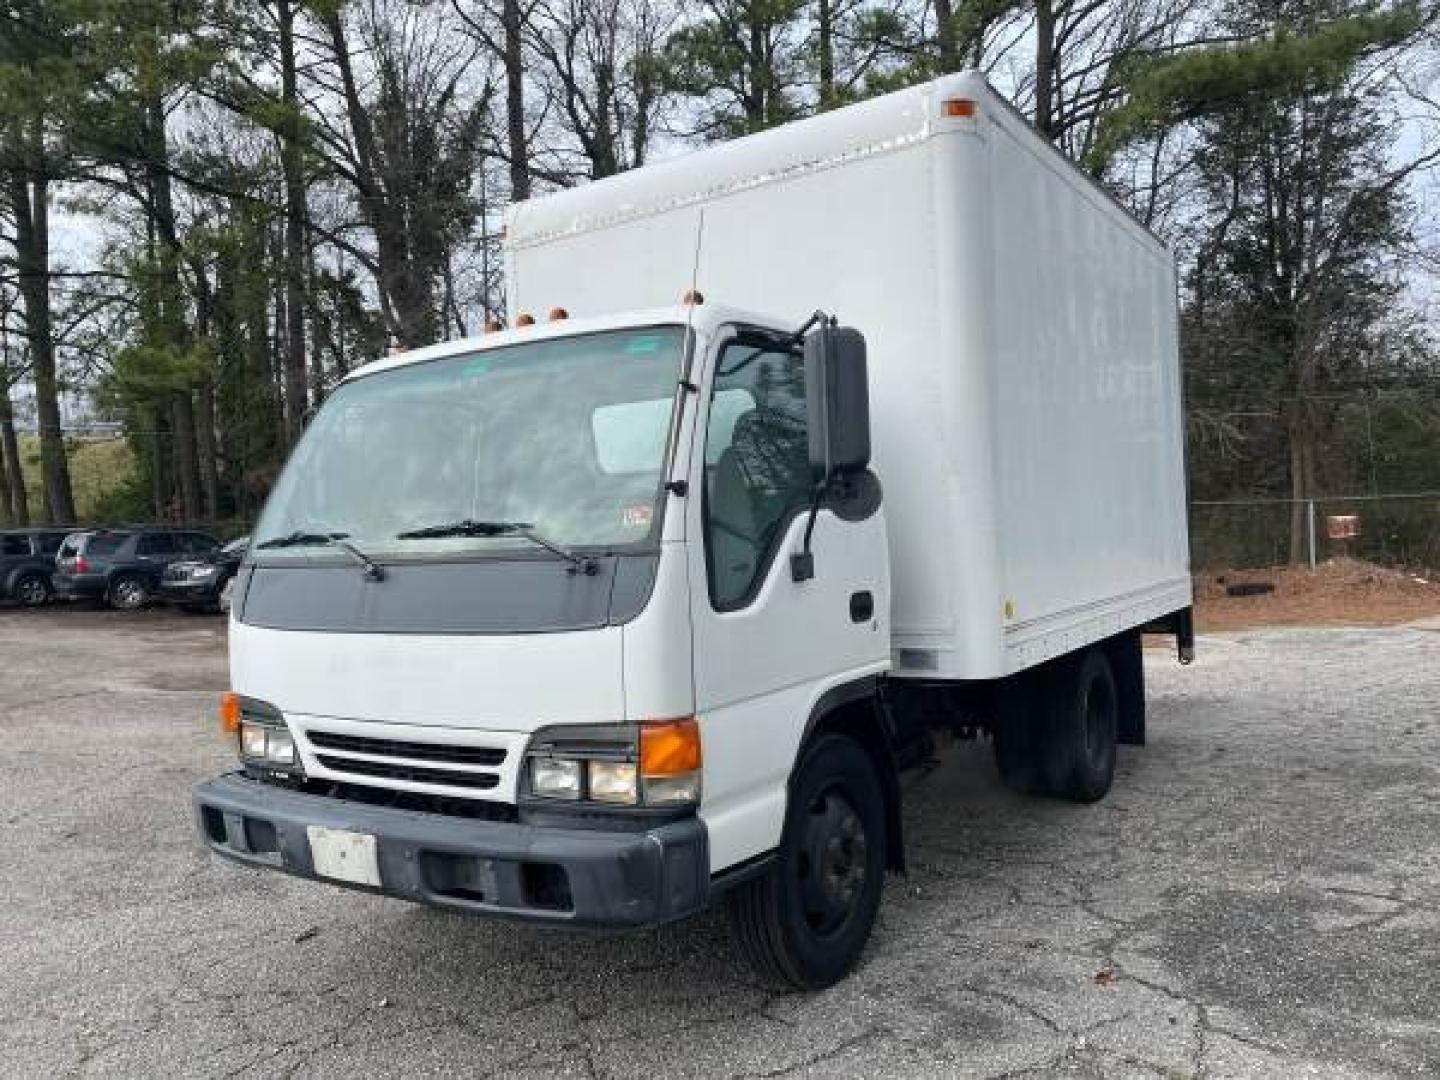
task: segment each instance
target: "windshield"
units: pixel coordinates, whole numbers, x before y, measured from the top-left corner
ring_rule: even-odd
[[[403,537],[399,534],[469,522],[518,523],[564,548],[620,549],[653,542],[658,522],[666,442],[686,331],[679,326],[607,332],[517,345],[397,368],[340,385],[322,408],[286,466],[253,535],[255,549],[266,561],[334,555],[325,545],[265,546],[297,533],[320,533],[342,538],[371,555],[434,557],[447,554],[542,549],[517,532]]]

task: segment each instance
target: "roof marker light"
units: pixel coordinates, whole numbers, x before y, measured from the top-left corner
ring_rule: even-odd
[[[703,294],[697,290],[692,289],[685,292],[681,300],[681,306],[696,306],[704,304]]]
[[[486,318],[484,325],[484,333],[489,333],[498,332],[504,330],[504,324],[499,318],[492,316]]]
[[[536,323],[534,317],[528,313],[522,313],[515,319],[514,326],[518,328],[533,326]]]
[[[972,117],[976,115],[976,105],[975,100],[958,98],[944,100],[941,104],[941,115],[945,117]]]
[[[549,321],[558,321],[568,319],[568,312],[564,307],[557,306],[550,309],[548,316]]]

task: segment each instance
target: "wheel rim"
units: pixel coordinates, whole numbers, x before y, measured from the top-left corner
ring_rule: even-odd
[[[119,606],[127,608],[139,607],[144,598],[144,590],[138,583],[127,581],[119,584],[116,588],[116,601]]]
[[[38,579],[28,578],[19,583],[18,590],[19,598],[24,605],[34,606],[44,603],[47,591],[43,582]]]
[[[844,926],[858,906],[867,877],[868,845],[863,822],[848,798],[836,787],[818,793],[807,809],[803,841],[797,862],[802,907],[806,923],[819,936],[831,936]]]

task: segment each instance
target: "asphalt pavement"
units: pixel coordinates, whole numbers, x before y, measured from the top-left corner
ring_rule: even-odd
[[[1150,746],[1123,750],[1114,792],[1091,808],[1020,798],[999,787],[986,744],[958,744],[906,782],[910,870],[889,883],[878,927],[860,970],[836,989],[816,995],[770,993],[734,958],[718,912],[654,932],[602,937],[481,921],[216,862],[199,848],[190,818],[189,784],[231,764],[213,721],[215,693],[225,686],[224,624],[216,618],[64,611],[0,611],[0,1076],[342,1076],[1014,1076],[1437,1076],[1440,1064],[1440,627],[1260,631],[1202,638],[1199,663],[1180,669],[1165,652],[1149,653]]]

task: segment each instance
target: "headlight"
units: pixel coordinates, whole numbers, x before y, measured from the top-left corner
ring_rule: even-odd
[[[216,568],[212,566],[197,566],[190,568],[188,577],[192,580],[202,580],[213,577],[216,572]]]
[[[631,762],[590,761],[588,765],[588,782],[589,797],[596,801],[626,804],[634,804],[637,800],[636,765]]]
[[[242,718],[239,734],[240,755],[244,760],[264,765],[287,766],[293,765],[296,760],[294,740],[288,729],[267,724],[252,723]]]
[[[245,765],[266,767],[287,772],[299,772],[299,762],[294,739],[278,710],[266,703],[232,693],[222,696],[220,715],[222,730],[233,736],[239,757]]]
[[[575,800],[581,798],[581,787],[582,765],[578,760],[541,757],[531,759],[530,770],[532,790],[539,797]]]
[[[527,752],[528,790],[531,797],[615,805],[681,807],[698,803],[702,793],[702,765],[698,723],[690,717],[632,725],[594,725],[556,726],[536,733]]]
[[[242,722],[240,729],[240,756],[262,760],[266,757],[267,735],[267,728],[258,725]]]

